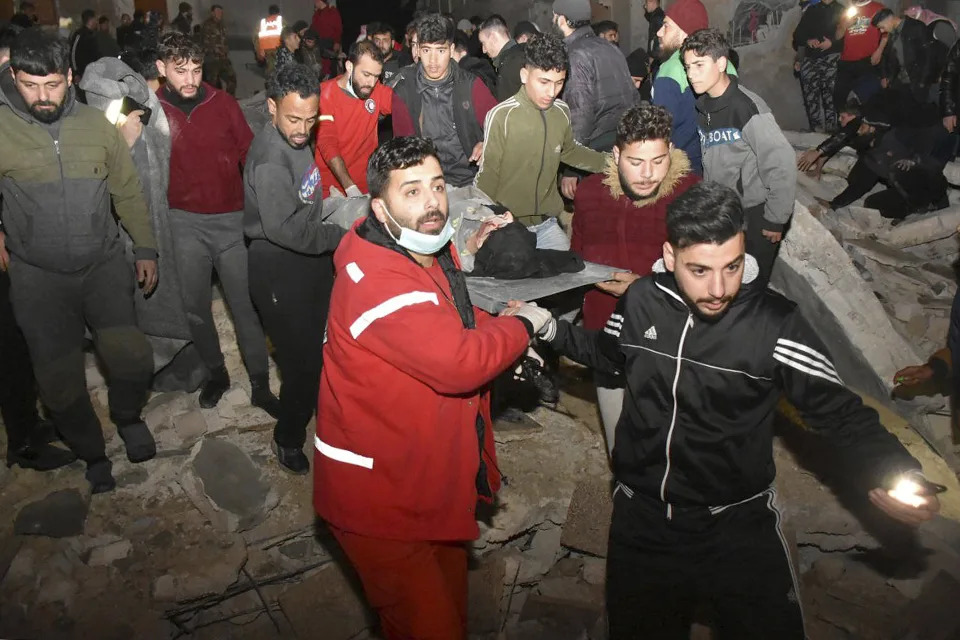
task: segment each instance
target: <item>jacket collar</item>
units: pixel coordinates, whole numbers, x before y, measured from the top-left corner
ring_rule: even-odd
[[[737,76],[729,75],[730,84],[721,96],[714,98],[705,93],[701,95],[697,98],[697,109],[702,112],[707,113],[715,113],[728,107],[739,86]]]
[[[670,168],[656,193],[648,197],[632,201],[635,207],[640,208],[652,205],[660,200],[673,194],[681,180],[691,172],[691,164],[685,152],[677,147],[670,151]],[[616,199],[626,197],[621,184],[618,168],[612,154],[608,156],[604,176],[603,183],[610,191],[611,196]]]
[[[740,306],[765,290],[766,286],[756,282],[759,275],[759,267],[754,257],[749,254],[745,255],[744,273],[741,287],[736,298],[731,303],[730,308]],[[652,275],[655,285],[669,296],[674,303],[682,306],[688,313],[692,311],[680,292],[673,273],[667,270],[663,258],[655,262],[652,268]]]
[[[498,68],[503,61],[507,52],[514,47],[518,46],[518,43],[511,37],[507,42],[502,48],[500,52],[492,61],[493,65]]]
[[[449,63],[449,67],[447,75],[441,80],[435,81],[428,79],[424,73],[422,64],[416,64],[416,81],[418,91],[422,92],[431,88],[442,88],[455,83],[460,79],[461,73],[459,65],[455,60],[451,59]]]
[[[568,47],[575,42],[586,37],[596,37],[591,26],[584,26],[577,29],[571,34],[564,38],[564,42]]]

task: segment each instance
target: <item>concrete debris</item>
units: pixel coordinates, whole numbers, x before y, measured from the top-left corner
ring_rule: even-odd
[[[218,529],[230,532],[247,530],[259,524],[277,503],[278,498],[248,455],[236,445],[224,439],[207,437],[195,445],[189,459],[184,465],[179,483],[195,505]]]
[[[518,579],[518,583],[523,584],[534,582],[549,571],[556,564],[561,552],[561,538],[563,531],[560,527],[550,524],[545,524],[543,528],[535,533],[532,538],[529,549],[523,553]]]
[[[298,638],[313,638],[322,636],[326,640],[350,640],[375,623],[375,618],[367,608],[359,587],[353,576],[348,577],[337,563],[331,563],[297,585],[286,590],[279,598],[279,604]]]
[[[600,557],[605,557],[607,553],[608,534],[613,505],[611,494],[611,483],[609,479],[596,479],[581,482],[575,490],[568,513],[561,540],[565,547]]]
[[[495,632],[499,631],[502,619],[501,608],[505,592],[504,581],[511,576],[506,575],[506,566],[502,557],[492,554],[482,560],[477,568],[470,571],[468,575],[468,629],[471,634],[479,634]]]
[[[222,594],[237,581],[241,569],[247,561],[247,551],[241,540],[235,536],[227,541],[208,540],[198,547],[181,551],[183,562],[167,573],[156,578],[152,586],[152,595],[155,600],[163,602],[190,602],[206,597]]]
[[[594,585],[602,585],[605,583],[606,571],[606,560],[601,558],[584,558],[582,574],[584,580],[587,584]]]
[[[183,441],[187,446],[191,445],[197,440],[205,435],[207,431],[207,425],[203,414],[200,410],[196,409],[179,415],[174,418],[174,428]]]
[[[17,515],[14,524],[14,533],[21,535],[36,535],[60,538],[82,534],[89,507],[88,503],[75,488],[52,492],[44,498],[23,507]]]
[[[110,565],[117,561],[128,557],[132,550],[132,543],[128,540],[121,540],[102,546],[96,547],[91,550],[90,556],[87,562],[88,566],[105,566]]]

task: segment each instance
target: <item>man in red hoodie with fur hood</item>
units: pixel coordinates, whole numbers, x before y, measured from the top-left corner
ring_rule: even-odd
[[[598,284],[597,289],[586,293],[583,309],[584,328],[602,330],[609,323],[617,324],[617,318],[613,316],[618,299],[634,280],[650,274],[652,266],[660,257],[666,237],[666,208],[673,200],[701,180],[691,169],[691,163],[683,151],[674,147],[671,141],[672,116],[665,107],[642,103],[626,111],[618,125],[616,142],[605,172],[588,177],[579,186],[574,203],[575,212],[572,227],[572,249],[586,260],[630,270],[613,274],[612,280]],[[613,451],[615,430],[623,403],[623,382],[621,378],[594,372],[598,401],[609,453]]]

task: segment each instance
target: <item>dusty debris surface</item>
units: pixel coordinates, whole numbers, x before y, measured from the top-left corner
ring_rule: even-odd
[[[313,515],[310,479],[281,473],[271,450],[272,419],[249,405],[248,387],[228,314],[217,300],[214,312],[233,386],[215,410],[199,409],[195,394],[169,393],[154,395],[144,415],[159,443],[157,459],[131,466],[106,415],[106,388],[92,356],[88,363],[88,385],[104,424],[119,489],[91,499],[79,464],[48,474],[0,468],[0,511],[10,515],[0,523],[0,637],[57,639],[226,639],[315,638],[338,640],[377,638],[376,620],[366,608],[356,580]],[[895,370],[922,361],[944,343],[949,305],[956,287],[948,266],[960,251],[956,235],[960,207],[914,217],[894,228],[866,208],[827,211],[816,200],[839,192],[853,159],[845,152],[829,163],[822,181],[801,177],[795,221],[781,252],[773,284],[799,302],[826,341],[847,384],[873,397],[886,425],[953,491],[944,497],[946,514],[960,518],[960,487],[944,396],[894,401],[888,396]],[[472,640],[602,640],[605,636],[603,593],[611,482],[589,371],[566,362],[562,371],[563,396],[557,410],[537,409],[522,422],[496,424],[500,466],[507,479],[495,508],[482,510],[481,537],[475,542],[470,577],[470,631]],[[960,594],[960,523],[942,517],[914,532],[888,522],[866,502],[864,489],[844,474],[844,465],[823,442],[783,418],[776,446],[779,499],[797,567],[810,639],[955,638],[960,626],[953,612]],[[692,639],[711,638],[709,610],[692,630]],[[790,136],[799,150],[820,142],[808,133]]]

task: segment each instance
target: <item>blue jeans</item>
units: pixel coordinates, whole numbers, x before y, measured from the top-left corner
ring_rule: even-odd
[[[571,245],[569,239],[556,218],[550,218],[542,223],[528,227],[529,230],[535,233],[537,237],[537,241],[536,245],[537,249],[546,249],[566,251],[570,250]]]

